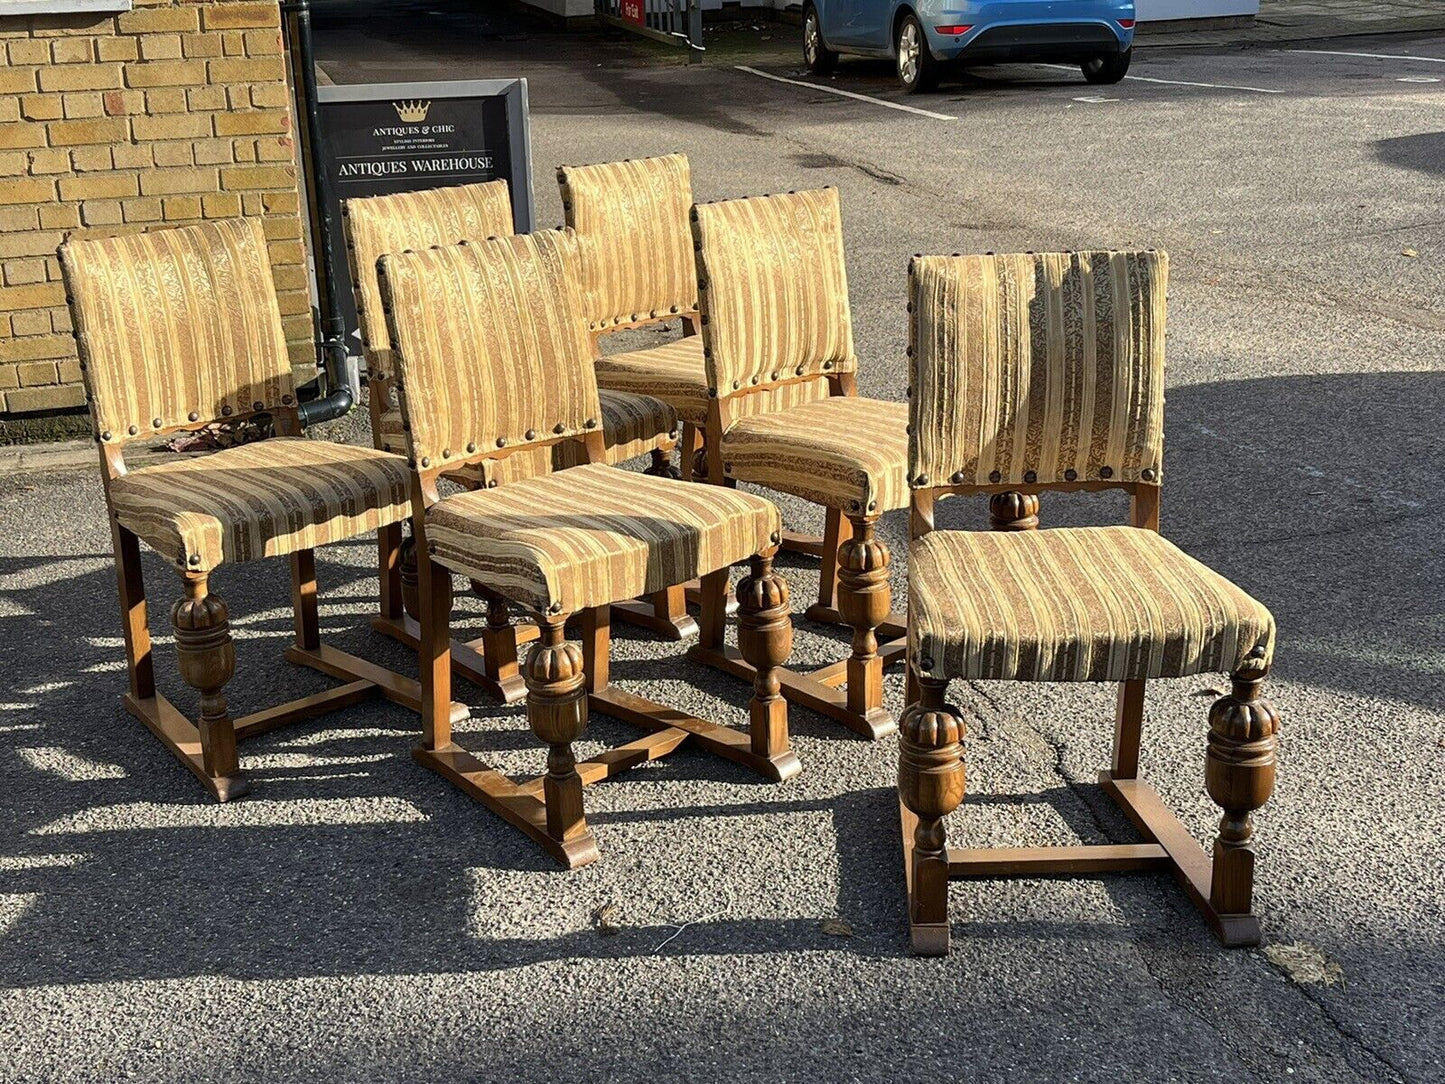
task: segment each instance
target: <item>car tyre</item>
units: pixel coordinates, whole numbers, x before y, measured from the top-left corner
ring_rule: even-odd
[[[912,94],[933,90],[938,86],[940,62],[933,56],[921,23],[914,14],[908,14],[899,23],[895,43],[895,52],[899,82],[905,93]]]
[[[803,21],[803,49],[805,64],[809,72],[816,75],[827,75],[835,69],[840,55],[827,47],[822,35],[820,18],[815,6],[809,4],[805,9]]]
[[[1094,57],[1082,62],[1081,69],[1086,80],[1091,84],[1116,84],[1124,78],[1129,68],[1132,51],[1132,47],[1118,54]]]

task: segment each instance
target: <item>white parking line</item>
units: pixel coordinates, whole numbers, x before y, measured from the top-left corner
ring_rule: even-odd
[[[737,65],[737,70],[770,80],[861,101],[942,121],[954,121],[956,117],[854,92],[800,80],[791,79],[775,75],[747,66]]]
[[[1353,57],[1387,60],[1395,60],[1429,62],[1445,64],[1445,58],[1441,58],[1409,55],[1376,54],[1371,53],[1324,50],[1309,50],[1295,49],[1288,52]]]
[[[1253,87],[1248,86],[1172,80],[1134,75],[1125,75],[1124,79],[1160,84],[1243,91],[1268,94],[1282,94],[1284,90]],[[1078,71],[1077,66],[1054,64],[1040,64],[1036,66],[1059,70]]]

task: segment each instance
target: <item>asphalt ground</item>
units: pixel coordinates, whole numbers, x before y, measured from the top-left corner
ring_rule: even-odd
[[[1165,534],[1269,603],[1282,629],[1272,692],[1285,717],[1279,788],[1260,816],[1258,898],[1265,949],[1222,951],[1167,876],[955,884],[951,957],[918,961],[907,954],[890,740],[872,746],[799,709],[791,717],[802,777],[777,787],[690,750],[587,792],[603,860],[570,874],[408,757],[416,719],[398,707],[371,703],[246,744],[253,796],[218,808],[118,705],[123,679],[107,531],[98,481],[88,472],[0,478],[0,656],[9,679],[0,714],[0,1079],[19,1080],[307,1079],[1429,1081],[1445,1075],[1442,767],[1445,763],[1445,622],[1440,537],[1445,351],[1442,86],[1399,79],[1445,75],[1440,64],[1284,51],[1141,53],[1131,74],[1167,80],[1096,89],[1058,69],[1004,68],[907,103],[955,118],[943,121],[760,77],[713,63],[687,69],[553,43],[468,40],[464,13],[410,8],[319,28],[324,67],[335,80],[529,75],[537,190],[542,223],[561,220],[551,165],[684,150],[700,200],[832,183],[842,189],[854,320],[866,395],[903,397],[904,267],[911,252],[1157,246],[1172,252]],[[955,684],[950,693],[970,716],[969,802],[950,827],[955,844],[1130,840],[1128,828],[1089,787],[1109,748],[1112,689]],[[325,685],[279,660],[289,629],[285,567],[275,562],[218,574],[238,638],[237,712]],[[1205,713],[1222,679],[1206,676],[1151,685],[1143,769],[1202,841],[1217,816],[1202,789]],[[683,660],[683,648],[618,628],[614,678],[698,713],[740,722],[745,689]],[[323,626],[343,646],[405,669],[406,653],[362,631],[375,589],[369,540],[322,552]],[[539,770],[543,760],[518,711],[461,688],[474,709],[468,739],[505,770]],[[1047,499],[1045,525],[1116,521],[1124,509],[1110,497]],[[169,660],[170,573],[147,556],[159,659]],[[877,66],[850,62],[825,85],[900,102]],[[1445,41],[1391,37],[1323,48],[1445,58]],[[840,636],[800,625],[795,662],[824,662],[847,650]],[[817,586],[813,566],[787,560],[797,611]],[[960,500],[941,507],[945,526],[981,526],[982,508]],[[903,520],[884,521],[903,603]],[[583,753],[631,734],[594,717]],[[610,902],[622,929],[603,937],[590,916]],[[793,80],[797,63],[764,57],[749,66]],[[816,527],[817,514],[779,498],[790,523]],[[191,704],[167,664],[163,689]],[[825,934],[826,918],[845,919],[852,936]],[[1179,84],[1239,84],[1278,94]]]

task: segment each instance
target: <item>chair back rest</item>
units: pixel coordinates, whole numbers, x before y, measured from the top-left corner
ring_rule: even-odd
[[[697,281],[687,214],[692,204],[689,163],[683,154],[591,165],[558,167],[566,225],[577,231],[587,328],[594,332],[690,313],[697,309]]]
[[[844,258],[838,190],[825,189],[702,204],[693,208],[693,232],[696,247],[707,378],[711,394],[723,398],[785,381],[856,371]]]
[[[391,349],[379,291],[376,262],[385,254],[507,235],[515,231],[508,181],[500,179],[489,182],[346,200],[342,206],[352,284],[368,370],[373,378],[387,378],[392,374]]]
[[[917,257],[910,263],[910,410],[909,479],[915,489],[928,486],[1090,482],[1160,483],[1162,469],[1167,253],[1153,250]]]
[[[258,412],[295,407],[293,377],[262,226],[257,219],[236,219],[113,237],[67,241],[60,249],[61,265],[97,434],[103,443],[118,445],[134,438]]]
[[[581,306],[575,237],[565,229],[386,255],[379,261],[381,292],[396,369],[410,458],[422,471],[601,430],[598,390]]]

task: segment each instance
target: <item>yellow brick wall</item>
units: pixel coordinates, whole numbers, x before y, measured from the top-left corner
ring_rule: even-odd
[[[124,13],[0,17],[0,410],[9,415],[84,405],[76,353],[55,251],[67,234],[110,234],[231,216],[263,216],[293,364],[308,367],[313,361],[309,290],[300,217],[293,129],[278,0],[135,0],[133,9]]]

